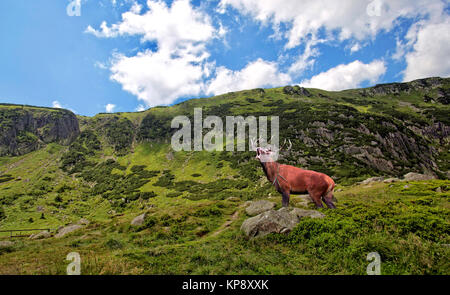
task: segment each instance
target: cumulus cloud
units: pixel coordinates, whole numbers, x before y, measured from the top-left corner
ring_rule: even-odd
[[[161,1],[147,1],[148,11],[141,15],[142,5],[135,3],[130,10],[122,14],[122,21],[108,27],[107,23],[103,22],[100,27],[100,30],[96,30],[90,26],[86,29],[86,33],[91,33],[99,37],[109,38],[126,35],[141,35],[141,42],[150,41],[157,41],[159,47],[166,49],[173,49],[178,47],[183,43],[188,43],[206,41],[210,39],[215,32],[208,15],[200,11],[193,8],[188,0],[175,0],[169,8],[166,3]]]
[[[445,10],[445,1],[437,0],[398,0],[394,1],[380,0],[357,1],[351,0],[304,0],[300,1],[296,0],[220,0],[218,12],[225,13],[228,8],[233,8],[245,15],[249,15],[264,25],[271,24],[276,36],[281,36],[287,40],[284,48],[289,49],[294,48],[302,44],[309,44],[315,40],[322,39],[321,43],[330,42],[334,45],[345,40],[351,40],[353,44],[349,48],[351,54],[360,50],[365,41],[372,40],[382,31],[389,32],[397,25],[399,20],[407,18],[412,19],[437,19]],[[300,75],[304,70],[313,66],[319,53],[317,49],[305,46],[304,52],[300,54],[289,70],[291,74]],[[279,29],[282,23],[289,29],[281,33]]]
[[[376,60],[368,64],[365,64],[357,60],[348,64],[342,64],[330,69],[315,76],[308,80],[304,80],[300,84],[305,87],[317,88],[335,91],[358,87],[362,82],[367,81],[373,84],[377,82],[381,75],[385,74],[386,68],[384,62],[379,60]]]
[[[60,102],[56,100],[52,102],[52,107],[55,108],[62,108],[62,106]]]
[[[288,40],[286,47],[291,48],[298,46],[302,40],[309,38],[308,36],[317,37],[321,30],[325,30],[329,38],[333,38],[333,32],[337,32],[337,39],[342,40],[353,38],[360,40],[375,37],[381,30],[390,31],[398,18],[411,18],[420,15],[434,17],[442,12],[445,4],[440,0],[407,0],[385,1],[381,0],[365,1],[343,0],[339,1],[331,0],[305,0],[301,1],[295,0],[221,0],[220,5],[222,12],[228,7],[232,7],[244,14],[250,15],[262,23],[271,23],[275,28],[281,23],[287,23],[291,25],[285,36]]]
[[[164,105],[170,104],[180,97],[187,95],[197,95],[201,93],[203,85],[202,78],[204,75],[204,65],[193,63],[203,61],[206,57],[197,57],[194,55],[185,53],[177,57],[170,56],[170,52],[162,51],[153,52],[148,50],[139,53],[135,56],[129,57],[122,55],[117,55],[110,70],[112,71],[111,79],[120,83],[123,89],[135,95],[149,106]]]
[[[410,81],[416,79],[432,76],[439,76],[446,77],[450,76],[450,60],[447,55],[450,51],[450,18],[447,17],[446,20],[441,23],[426,23],[410,30],[409,36],[407,36],[409,44],[413,44],[412,46],[413,50],[409,52],[405,55],[407,66],[404,72],[404,81]],[[404,52],[408,44],[401,44],[397,44],[398,48],[397,52]]]
[[[308,41],[306,44],[304,52],[298,56],[297,57],[295,61],[289,68],[289,73],[293,75],[299,75],[305,70],[312,67],[313,66],[315,62],[315,56],[316,58],[319,54],[319,50],[318,49],[313,47],[315,45],[320,41]]]
[[[237,71],[233,71],[224,67],[217,68],[215,78],[209,82],[206,93],[215,95],[233,91],[263,87],[270,87],[284,85],[290,83],[291,79],[289,75],[280,72],[276,63],[265,61],[261,59],[257,59],[256,61],[249,63],[244,69]]]
[[[105,111],[108,113],[112,113],[114,110],[116,106],[116,105],[110,103],[105,106]]]
[[[135,111],[139,112],[144,111],[146,110],[145,106],[141,104],[140,104],[136,107]]]
[[[209,66],[207,60],[209,54],[206,48],[206,42],[212,39],[226,34],[226,30],[222,27],[216,30],[207,14],[193,7],[188,0],[175,0],[170,7],[165,2],[148,0],[147,3],[148,9],[145,13],[141,13],[142,7],[135,3],[130,10],[122,14],[122,22],[108,26],[104,21],[98,31],[90,26],[85,31],[99,37],[111,38],[126,35],[136,35],[141,36],[141,42],[156,41],[158,50],[154,51],[148,50],[140,52],[133,56],[126,56],[122,54],[116,54],[112,60],[111,71],[111,79],[121,84],[123,89],[135,95],[148,106],[165,105],[172,103],[179,97],[200,94],[204,86],[203,79],[209,75]]]

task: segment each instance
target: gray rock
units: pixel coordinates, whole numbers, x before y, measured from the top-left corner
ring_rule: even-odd
[[[147,213],[144,213],[136,217],[131,221],[131,225],[135,226],[139,226],[143,224],[145,220],[146,214]]]
[[[78,120],[75,114],[70,111],[62,109],[54,109],[52,110],[28,108],[30,107],[16,106],[18,107],[4,108],[0,110],[0,117],[12,118],[10,124],[4,125],[0,137],[0,156],[11,156],[22,155],[42,147],[47,143],[56,142],[62,144],[69,144],[75,140],[80,132]],[[26,131],[34,136],[23,139],[20,135]]]
[[[403,181],[416,181],[427,180],[436,179],[436,177],[432,175],[422,174],[411,172],[406,174],[405,173]]]
[[[318,211],[314,210],[308,210],[297,208],[295,208],[291,210],[290,213],[295,215],[297,216],[299,220],[304,217],[317,218],[322,218],[326,216],[322,213]],[[280,211],[283,210],[288,209],[286,208],[281,208]]]
[[[44,207],[42,206],[37,206],[37,210],[36,208],[37,212],[43,212],[44,211]]]
[[[267,211],[246,220],[242,223],[241,229],[247,237],[253,238],[256,237],[262,237],[270,233],[287,233],[291,231],[300,220],[300,219],[305,217],[318,218],[324,217],[323,213],[313,210],[306,210],[297,208],[293,209],[286,208],[282,208],[277,211],[273,210]]]
[[[9,241],[0,241],[0,247],[11,247],[15,244],[13,242]]]
[[[400,181],[400,179],[396,178],[388,178],[383,181],[385,183],[391,183]]]
[[[268,201],[264,200],[257,200],[259,201],[255,201],[251,202],[245,210],[248,215],[253,216],[257,215],[266,211],[270,210],[274,208],[276,204],[273,202]]]
[[[49,231],[42,231],[42,232],[35,234],[33,234],[28,238],[34,240],[38,239],[42,239],[51,237],[51,235]]]
[[[375,182],[380,182],[384,180],[384,177],[373,177],[369,178],[359,183],[364,185],[369,184]]]
[[[59,229],[56,235],[55,234],[55,238],[60,238],[70,233],[82,228],[82,226],[77,224],[75,225],[70,225]]]

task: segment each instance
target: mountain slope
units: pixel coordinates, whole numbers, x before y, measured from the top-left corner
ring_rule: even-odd
[[[450,79],[431,78],[405,83],[399,83],[335,92],[294,87],[240,91],[206,99],[194,99],[169,107],[159,107],[136,113],[99,114],[93,117],[76,116],[64,110],[0,104],[1,130],[15,130],[1,135],[0,151],[5,151],[0,159],[0,229],[58,228],[87,217],[92,223],[84,229],[61,239],[52,238],[41,241],[15,240],[13,246],[0,251],[0,273],[64,273],[65,267],[63,260],[68,252],[78,251],[87,257],[86,272],[92,273],[363,273],[366,265],[364,253],[375,246],[387,262],[386,273],[448,273],[448,265],[438,257],[448,256],[448,249],[440,245],[449,243],[449,141],[450,127],[448,98]],[[175,115],[186,115],[192,119],[194,107],[202,107],[204,119],[207,115],[280,116],[280,139],[291,138],[293,149],[282,154],[281,162],[324,172],[332,176],[342,191],[336,193],[339,203],[336,212],[322,211],[328,215],[323,221],[301,223],[296,231],[286,238],[274,237],[255,242],[248,242],[238,230],[245,216],[243,208],[245,201],[264,198],[280,203],[279,195],[267,181],[252,152],[175,152],[170,148],[171,121]],[[352,184],[372,176],[400,176],[411,171],[424,172],[437,175],[441,180],[368,186]],[[148,217],[144,226],[138,228],[128,225],[134,217],[145,212]],[[292,206],[303,206],[301,197],[293,197]],[[310,230],[318,231],[315,239],[305,233]],[[18,261],[29,266],[20,269],[14,268]],[[29,134],[25,141],[19,136],[20,132]],[[0,232],[0,238],[10,234]],[[39,253],[41,260],[33,259]],[[96,254],[102,261],[96,263]]]

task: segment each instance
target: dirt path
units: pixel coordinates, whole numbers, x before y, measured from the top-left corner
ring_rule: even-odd
[[[239,216],[239,210],[238,210],[234,212],[227,221],[220,226],[216,231],[212,232],[209,236],[213,237],[216,236],[221,233],[229,227]]]

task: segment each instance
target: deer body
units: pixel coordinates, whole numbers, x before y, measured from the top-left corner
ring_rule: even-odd
[[[257,150],[257,158],[259,159],[268,180],[274,185],[278,192],[282,194],[282,203],[283,207],[287,207],[289,205],[290,193],[308,193],[317,207],[323,207],[322,200],[330,208],[336,208],[333,202],[333,192],[335,184],[332,178],[325,174],[318,172],[303,169],[288,165],[280,164],[275,161],[262,161],[260,158],[272,152],[259,148]]]

